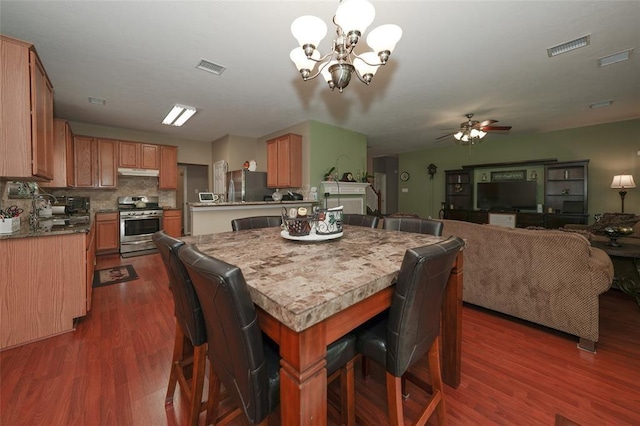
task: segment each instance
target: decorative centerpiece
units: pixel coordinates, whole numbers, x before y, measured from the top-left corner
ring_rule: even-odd
[[[307,214],[307,209],[304,207],[297,208],[293,207],[287,209],[283,207],[282,219],[283,223],[282,237],[292,240],[313,242],[329,240],[339,238],[343,235],[343,207],[339,206],[331,209],[322,209],[314,210],[313,214]]]
[[[303,207],[298,208],[292,207],[288,212],[286,208],[283,208],[283,212],[282,217],[285,228],[290,236],[305,236],[309,235],[314,217],[307,215],[307,209]]]
[[[613,227],[606,227],[603,232],[609,237],[610,241],[606,244],[613,247],[621,247],[621,244],[617,242],[617,239],[624,236],[632,234],[634,230],[632,227],[622,226],[617,226]]]

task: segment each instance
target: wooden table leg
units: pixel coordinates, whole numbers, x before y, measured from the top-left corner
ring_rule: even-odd
[[[442,346],[442,377],[444,382],[453,388],[457,388],[460,382],[461,374],[461,345],[462,323],[462,304],[463,282],[463,250],[458,254],[453,266],[445,293],[442,309],[442,322],[441,326]]]
[[[280,353],[281,357],[280,382],[280,389],[281,425],[327,425],[327,405],[326,392],[327,386],[326,357],[326,328],[325,323],[319,323],[306,330],[298,333],[284,326],[280,327]]]

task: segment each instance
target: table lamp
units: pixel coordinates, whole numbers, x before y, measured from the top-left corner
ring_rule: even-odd
[[[620,189],[619,193],[621,198],[621,212],[624,213],[624,199],[627,192],[626,189],[635,188],[636,186],[632,175],[624,174],[614,176],[611,186],[611,188],[616,189]]]

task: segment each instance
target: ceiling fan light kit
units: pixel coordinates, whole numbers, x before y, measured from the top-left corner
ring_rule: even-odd
[[[291,51],[290,58],[296,66],[304,81],[311,80],[322,74],[331,89],[337,88],[342,93],[344,88],[347,87],[354,73],[363,84],[369,85],[378,68],[386,64],[397,43],[402,36],[402,28],[393,24],[382,25],[372,30],[366,38],[366,42],[374,50],[358,55],[354,50],[360,39],[375,17],[375,9],[368,0],[342,0],[333,18],[333,22],[336,26],[336,37],[332,42],[331,51],[322,57],[317,48],[327,32],[327,26],[319,17],[303,15],[292,22],[291,31],[299,46]],[[312,75],[316,64],[320,64],[318,70]]]
[[[493,123],[499,122],[496,120],[485,120],[481,122],[477,120],[472,120],[474,113],[468,113],[466,116],[468,121],[460,124],[460,130],[455,133],[451,133],[440,137],[435,140],[439,140],[451,136],[453,136],[457,144],[462,145],[474,145],[482,142],[482,139],[491,131],[502,130],[506,131],[511,129],[511,126],[494,126]]]

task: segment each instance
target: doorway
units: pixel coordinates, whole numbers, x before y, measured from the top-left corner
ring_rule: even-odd
[[[199,202],[198,192],[210,192],[209,188],[208,165],[199,165],[178,163],[178,187],[176,193],[176,206],[181,206],[183,219],[183,235],[191,235],[191,217],[188,203]]]

